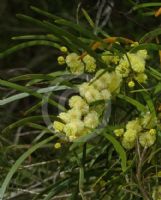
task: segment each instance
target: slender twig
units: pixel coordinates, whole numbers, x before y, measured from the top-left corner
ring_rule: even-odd
[[[38,192],[24,189],[17,189],[17,191],[22,192],[15,195],[17,196],[14,196],[13,196],[6,199],[6,200],[10,200],[16,197],[18,197],[18,196],[24,194],[22,193],[35,194],[40,194]],[[69,194],[58,195],[52,198],[52,200],[54,200],[58,199],[58,200],[63,198],[67,198],[72,196],[72,193],[67,193]],[[85,194],[83,195],[88,196],[94,193],[94,191],[88,191],[83,193]],[[78,195],[81,196],[80,192]],[[48,195],[43,195],[44,197]]]
[[[142,175],[141,175],[143,163],[144,158],[147,148],[144,148],[141,154],[140,151],[140,147],[138,141],[137,142],[137,146],[138,160],[138,164],[137,169],[136,176],[138,183],[139,188],[142,195],[144,199],[145,200],[150,200],[150,199],[144,187],[144,185],[142,181]]]
[[[59,161],[57,160],[48,160],[50,161],[45,161],[41,162],[28,165],[23,166],[18,169],[22,169],[27,168],[31,168],[35,167],[49,164],[55,162],[59,163]]]
[[[83,146],[83,150],[82,159],[80,165],[79,181],[79,189],[80,195],[82,199],[82,200],[86,200],[86,197],[85,197],[83,189],[84,185],[84,169],[85,165],[86,153],[86,142]]]

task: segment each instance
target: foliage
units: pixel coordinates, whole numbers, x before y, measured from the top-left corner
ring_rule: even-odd
[[[129,25],[117,29],[117,17],[108,21],[110,30],[106,30],[98,14],[102,8],[98,9],[95,23],[91,12],[93,8],[82,10],[80,19],[75,22],[66,18],[56,16],[42,9],[32,6],[33,17],[23,14],[17,14],[18,18],[38,29],[39,32],[12,37],[20,42],[0,53],[0,58],[5,60],[22,51],[33,46],[43,46],[43,54],[47,45],[47,53],[52,52],[53,57],[41,67],[33,73],[25,73],[10,77],[3,76],[0,80],[0,85],[2,89],[0,104],[3,110],[1,115],[2,121],[2,131],[0,137],[0,181],[1,185],[0,194],[1,199],[42,199],[46,200],[53,199],[117,199],[132,200],[151,199],[160,200],[160,175],[161,167],[160,163],[161,121],[160,95],[161,91],[161,74],[159,56],[161,49],[159,42],[161,32],[161,28],[155,26],[158,19],[154,17],[154,9],[158,10],[161,3],[156,2],[137,4],[132,1],[122,1],[120,10],[115,11],[129,18],[129,14],[122,13],[121,8],[129,9],[128,13],[136,15],[135,20],[141,20],[139,26],[144,26],[143,22],[149,21],[155,22],[146,30],[130,33],[135,30],[136,24],[129,29]],[[67,122],[60,113],[68,113]],[[74,107],[80,108],[69,113]],[[115,7],[111,4],[114,14]],[[127,38],[133,37],[135,41]],[[77,123],[73,125],[77,117]],[[85,89],[83,83],[86,82]],[[82,116],[77,116],[83,112]],[[35,49],[39,52],[39,48]]]

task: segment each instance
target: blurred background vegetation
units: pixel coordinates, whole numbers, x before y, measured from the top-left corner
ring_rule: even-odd
[[[8,0],[0,0],[0,49],[1,51],[18,43],[10,39],[12,37],[18,35],[41,33],[43,32],[43,30],[23,22],[17,19],[16,16],[17,13],[23,13],[23,14],[35,16],[29,7],[32,5],[48,11],[56,15],[64,17],[70,19],[79,23],[82,22],[87,24],[86,20],[85,20],[81,11],[81,7],[85,9],[94,21],[96,26],[102,28],[109,34],[113,36],[121,36],[128,37],[132,39],[137,40],[142,35],[156,27],[160,24],[159,18],[145,16],[147,12],[155,11],[153,8],[147,8],[145,13],[141,11],[132,11],[131,7],[140,3],[149,2],[145,0],[134,0],[136,1],[128,0],[99,0],[95,1],[89,0],[72,0],[68,1],[62,0],[27,0],[29,1],[15,0],[10,1]],[[6,59],[0,60],[1,69],[1,75],[3,73],[3,77],[9,77],[14,75],[18,73],[22,74],[24,72],[36,72],[41,70],[46,71],[51,71],[53,66],[51,60],[53,58],[54,52],[50,49],[42,47],[36,47],[32,48],[29,48],[10,56]]]

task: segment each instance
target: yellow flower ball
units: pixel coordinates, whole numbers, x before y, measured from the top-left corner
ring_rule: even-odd
[[[148,112],[145,114],[144,115],[141,120],[141,125],[142,123],[143,128],[148,129],[150,129],[156,126],[157,122],[157,119],[154,117],[153,116],[150,112]]]
[[[129,54],[127,55],[129,55],[129,59],[131,64],[131,68],[132,68],[134,72],[141,73],[143,73],[145,69],[145,60],[141,57],[136,54],[131,54],[133,53]]]
[[[156,135],[156,129],[150,129],[149,132],[150,135]]]
[[[82,115],[82,112],[81,114],[80,110],[73,108],[69,110],[68,109],[67,115],[68,113],[69,121],[72,122],[72,120],[80,120]]]
[[[109,90],[107,89],[105,89],[100,92],[102,99],[106,100],[110,100],[111,98],[111,94]]]
[[[87,54],[83,59],[83,61],[85,64],[85,70],[88,72],[95,72],[96,68],[96,60],[91,56]]]
[[[68,113],[64,112],[62,112],[57,116],[62,120],[64,121],[62,122],[69,123],[70,121],[70,119]]]
[[[119,137],[123,136],[124,132],[124,129],[122,128],[120,129],[115,129],[114,132],[115,136]]]
[[[107,87],[110,83],[111,81],[111,77],[110,73],[104,70],[105,69],[102,69],[98,70],[94,78],[95,79],[102,81],[105,86],[104,87],[106,88],[101,88],[103,89],[107,88]]]
[[[134,78],[136,78],[134,79],[140,83],[145,83],[148,77],[147,76],[145,73],[139,73],[137,74],[136,74]]]
[[[60,49],[61,52],[65,53],[69,52],[68,51],[67,47],[63,46],[61,46]]]
[[[131,70],[132,70],[137,73],[143,73],[145,69],[145,59],[136,53],[126,53],[128,54],[124,55],[123,56],[120,60],[119,64],[116,68],[116,72],[120,74],[121,75],[123,76],[121,77],[127,77],[129,74]]]
[[[95,80],[94,81],[92,84],[92,86],[95,86],[93,87],[100,91],[102,91],[102,90],[107,88],[107,86],[104,81],[100,78],[99,80],[99,77],[96,81],[95,79],[95,78],[91,80],[91,81]]]
[[[137,142],[134,141],[130,142],[128,141],[124,138],[123,137],[122,144],[122,145],[125,149],[130,150],[134,148],[135,147],[135,143]]]
[[[59,56],[57,59],[59,65],[61,65],[65,64],[65,60],[63,56]]]
[[[141,57],[141,58],[145,60],[146,59],[148,58],[148,54],[147,50],[139,50],[138,52],[137,50],[137,55]]]
[[[79,86],[79,92],[82,97],[84,97],[87,90],[89,90],[89,83],[87,82],[84,83]]]
[[[104,54],[101,55],[101,59],[105,62],[104,63],[108,65],[109,63],[110,65],[112,54],[110,51],[106,51],[102,53]]]
[[[129,64],[127,61],[128,60],[125,60],[121,59],[119,64],[116,68],[115,70],[117,74],[118,74],[122,77],[128,77],[129,73],[130,73],[130,69]]]
[[[129,81],[128,83],[128,87],[131,88],[133,88],[135,86],[135,82],[133,81]]]
[[[98,112],[92,111],[90,111],[84,118],[84,123],[85,127],[94,129],[95,128],[98,126],[99,122],[99,117],[97,113]]]
[[[137,131],[133,129],[128,129],[124,134],[123,136],[124,140],[131,143],[131,142],[135,142],[137,138]]]
[[[156,135],[151,135],[149,132],[149,131],[146,132],[141,133],[140,137],[139,135],[139,143],[140,143],[142,147],[149,147],[153,145],[155,143],[156,139]]]
[[[100,92],[92,86],[89,87],[89,88],[85,93],[84,97],[88,103],[91,103],[102,99]]]
[[[110,63],[117,64],[119,61],[119,57],[115,55],[113,55],[110,51],[106,51],[102,54],[101,58],[105,63],[105,64],[109,65]]]
[[[53,127],[56,132],[60,132],[63,131],[65,125],[62,123],[58,121],[56,121],[53,123]]]
[[[139,42],[133,42],[135,43],[131,44],[131,47],[135,47],[139,45]]]
[[[80,102],[84,102],[83,98],[77,95],[73,96],[69,99],[69,106],[72,108],[76,107],[79,101]]]
[[[69,54],[66,58],[66,63],[69,68],[71,72],[72,73],[76,75],[79,75],[83,73],[84,71],[84,67],[85,67],[83,62],[81,61],[79,56],[75,53],[73,53]]]
[[[55,143],[55,146],[54,144],[55,149],[57,149],[61,148],[61,143]]]
[[[76,108],[74,109],[80,110],[80,111],[82,114],[83,115],[87,113],[88,113],[89,109],[89,106],[83,98],[79,96],[72,96],[69,100],[69,106],[72,108]]]
[[[129,121],[126,125],[126,129],[129,130],[136,130],[137,133],[139,133],[142,129],[141,123],[139,118],[137,118],[134,120]]]
[[[85,98],[85,100],[89,103],[91,103],[98,100],[101,100],[101,95],[99,91],[95,88],[94,87],[93,85],[89,85],[88,83],[83,83],[83,84],[79,86],[79,91],[81,96]]]
[[[69,139],[71,141],[72,141],[78,137],[79,137],[81,133],[84,129],[84,123],[80,120],[74,120],[69,123],[65,125],[64,130],[64,131],[66,135]]]
[[[120,75],[115,72],[111,72],[110,75],[110,80],[111,80],[108,86],[108,88],[111,93],[118,93],[120,90],[122,79]]]

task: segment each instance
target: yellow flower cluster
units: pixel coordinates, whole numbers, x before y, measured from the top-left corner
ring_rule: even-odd
[[[121,76],[114,72],[108,73],[109,72],[104,72],[104,70],[99,70],[96,74],[94,78],[89,82],[86,82],[81,85],[80,84],[79,91],[81,96],[86,99],[87,102],[90,103],[94,102],[94,101],[111,99],[111,94],[114,93],[118,92],[120,88],[122,78],[121,80]]]
[[[90,73],[95,72],[96,68],[96,61],[93,57],[88,54],[83,57],[83,59],[81,59],[79,55],[75,53],[72,53],[68,54],[65,60],[67,65],[69,68],[72,74],[74,74],[78,75],[83,73],[84,72],[88,72]]]
[[[58,116],[62,121],[55,121],[53,125],[54,129],[58,132],[63,132],[69,139],[71,141],[83,135],[89,133],[93,129],[97,127],[99,123],[100,112],[104,113],[103,112],[104,107],[101,104],[93,109],[92,104],[90,104],[96,101],[110,100],[113,95],[119,93],[121,84],[124,77],[128,77],[130,75],[131,79],[128,83],[128,87],[132,88],[136,85],[134,79],[140,83],[144,83],[147,79],[147,75],[145,73],[145,68],[146,60],[148,56],[146,50],[140,50],[135,53],[128,53],[123,55],[121,59],[116,55],[108,51],[102,53],[101,57],[105,64],[109,65],[112,64],[116,65],[115,71],[108,72],[103,69],[98,70],[93,78],[89,81],[79,85],[78,85],[79,95],[71,97],[69,100],[69,105],[70,109],[66,112],[61,112]],[[125,129],[116,129],[114,132],[116,136],[121,138],[122,145],[127,149],[131,149],[135,146],[137,139],[142,147],[149,147],[155,143],[156,137],[156,131],[154,128],[156,125],[150,113],[148,113],[144,116],[128,122]],[[58,63],[62,64],[66,63],[72,74],[80,75],[84,72],[92,73],[96,71],[96,61],[93,57],[88,54],[82,57],[75,53],[70,53],[65,58],[62,56],[58,57]],[[64,46],[61,49],[62,52],[67,53],[68,51]]]
[[[120,74],[123,77],[128,77],[130,73],[133,73],[133,78],[140,83],[144,83],[147,79],[147,76],[144,72],[145,70],[145,66],[146,62],[145,61],[147,58],[148,57],[147,52],[146,50],[140,50],[136,53],[129,53],[129,52],[122,57],[119,62],[118,66],[116,68],[116,72]]]
[[[56,132],[63,132],[68,137],[70,141],[72,141],[77,138],[83,135],[88,133],[91,129],[93,129],[97,127],[99,123],[99,116],[97,112],[93,110],[90,109],[88,103],[82,97],[78,96],[72,96],[69,100],[69,105],[71,109],[66,112],[61,112],[58,116],[63,122],[64,123],[56,121],[55,121],[53,125],[53,129],[54,128]]]
[[[116,64],[114,65],[118,64],[119,60],[119,56],[113,54],[109,51],[106,51],[102,53],[101,57],[105,64],[109,65],[110,64]]]
[[[75,53],[70,53],[66,58],[66,63],[70,70],[72,74],[78,75],[83,73],[85,68],[84,64],[81,60],[79,55]]]
[[[90,72],[95,72],[96,68],[96,63],[95,59],[91,56],[87,54],[83,59],[83,61],[85,65],[85,71]]]
[[[117,73],[113,72],[109,73],[102,70],[99,70],[96,74],[93,79],[78,86],[80,96],[72,96],[69,100],[69,104],[70,108],[71,109],[66,112],[61,112],[58,116],[61,120],[63,122],[55,121],[53,125],[55,131],[60,132],[64,132],[67,137],[68,137],[70,141],[72,141],[82,135],[86,134],[90,131],[98,126],[99,122],[99,117],[100,109],[103,114],[103,107],[99,107],[99,111],[95,111],[97,110],[97,105],[93,110],[92,105],[90,109],[90,104],[93,102],[100,100],[110,100],[111,98],[111,94],[118,92],[121,84],[121,78]]]
[[[137,140],[137,138],[139,142],[142,147],[148,147],[152,146],[155,142],[156,138],[156,129],[152,128],[156,125],[155,124],[150,122],[149,120],[153,117],[152,116],[150,113],[147,113],[144,117],[138,118],[137,118],[134,120],[129,121],[126,125],[125,131],[124,129],[118,129],[114,130],[114,134],[118,137],[122,138],[121,139],[122,144],[125,149],[130,149],[134,148],[135,145]],[[151,124],[148,129],[148,125],[150,124],[151,123]]]

